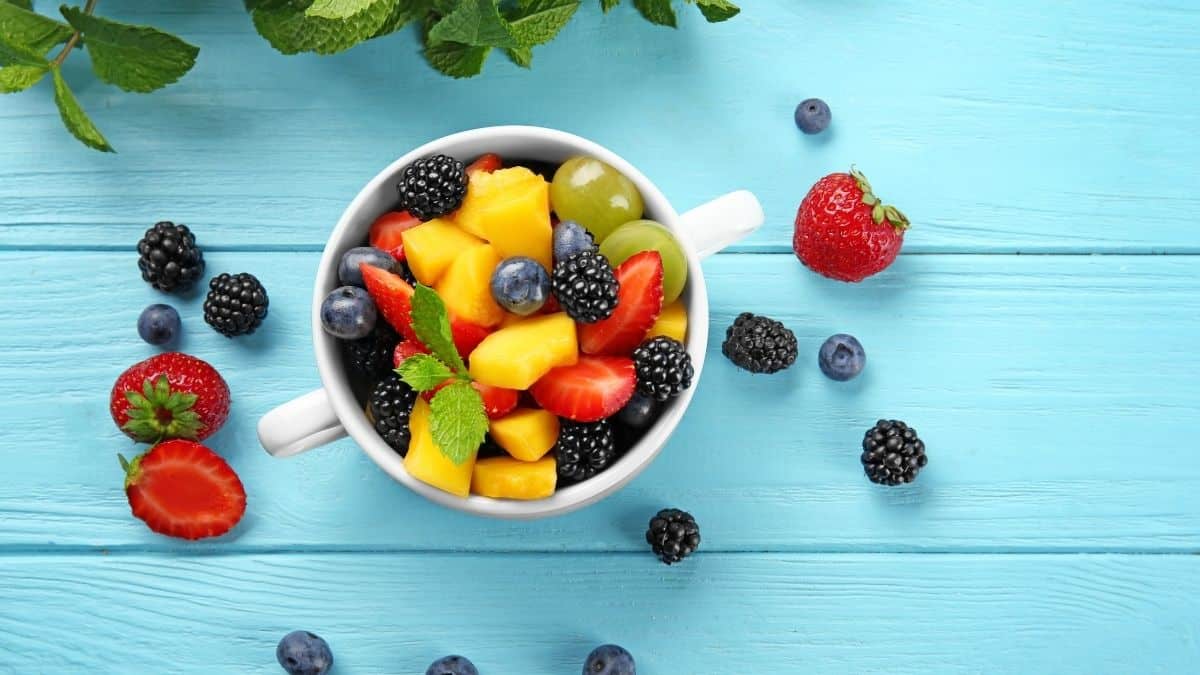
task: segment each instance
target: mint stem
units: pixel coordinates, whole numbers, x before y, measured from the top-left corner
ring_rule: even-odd
[[[66,58],[78,43],[81,37],[80,31],[76,30],[69,39],[63,48],[53,61],[54,66],[59,67],[63,64]],[[90,16],[93,12],[98,0],[87,0],[83,12]]]

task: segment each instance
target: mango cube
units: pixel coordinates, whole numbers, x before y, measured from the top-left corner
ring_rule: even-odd
[[[437,283],[436,290],[451,314],[471,323],[489,328],[500,324],[506,312],[495,302],[490,289],[490,278],[501,259],[491,245],[483,244],[469,249],[461,254],[450,264]]]
[[[431,411],[429,404],[422,398],[418,396],[409,420],[411,439],[404,463],[406,470],[415,478],[432,486],[461,497],[468,497],[476,458],[475,452],[461,464],[456,464],[446,457],[433,439],[430,425]]]
[[[441,219],[433,219],[402,233],[405,254],[409,267],[418,281],[428,286],[434,286],[453,261],[466,251],[484,243],[478,238],[462,230],[449,220]]]
[[[519,408],[502,418],[493,420],[490,425],[490,433],[493,440],[510,454],[515,459],[528,462],[540,460],[557,443],[560,427],[559,420],[554,414],[541,409]]]
[[[482,459],[475,463],[471,486],[472,492],[485,497],[524,500],[543,499],[554,494],[557,479],[556,462],[554,456],[548,456],[535,462],[524,462],[508,457],[493,457]]]
[[[560,313],[531,317],[490,334],[471,352],[469,368],[471,377],[484,384],[509,389],[526,390],[553,368],[566,365],[574,365],[578,360],[578,347],[575,323],[566,313]]]
[[[658,318],[647,334],[647,339],[657,336],[665,336],[673,338],[681,343],[685,341],[687,330],[687,316],[685,307],[681,300],[677,300],[664,307]]]
[[[477,171],[470,176],[467,193],[462,205],[454,217],[456,224],[465,231],[492,243],[501,257],[527,256],[541,263],[548,271],[552,269],[552,229],[550,219],[549,185],[543,178],[524,167],[513,167],[492,172]]]

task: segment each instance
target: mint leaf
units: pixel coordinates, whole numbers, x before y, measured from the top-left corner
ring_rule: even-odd
[[[645,18],[652,23],[672,27],[676,27],[676,16],[671,4],[671,0],[634,0],[634,5]]]
[[[79,140],[90,147],[107,152],[115,152],[101,133],[90,120],[67,85],[57,65],[51,65],[55,91],[55,101],[59,109],[61,118],[69,131]]]
[[[620,4],[620,0],[600,0],[601,7],[604,13],[606,13]]]
[[[0,41],[23,48],[40,56],[45,56],[52,47],[68,40],[73,33],[72,29],[63,23],[8,2],[0,2]],[[0,63],[5,63],[3,54],[0,54]]]
[[[506,54],[512,62],[521,67],[530,69],[532,61],[532,50],[528,47],[518,47],[504,50]]]
[[[44,65],[48,63],[45,57],[40,55],[35,51],[21,44],[12,41],[0,33],[0,65],[22,65],[35,66]]]
[[[483,65],[491,51],[491,47],[475,47],[459,43],[448,42],[427,45],[424,51],[424,55],[431,66],[443,74],[456,78],[464,78],[476,76],[482,72]]]
[[[27,10],[32,10],[32,0],[3,0],[9,3],[23,8]]]
[[[412,21],[420,18],[428,13],[430,0],[395,0],[395,4],[390,14],[372,36],[373,39],[395,32]]]
[[[580,5],[579,0],[524,0],[509,17],[509,31],[523,47],[529,47],[543,44],[552,40],[570,20]]]
[[[434,441],[449,460],[459,465],[471,458],[483,442],[488,428],[488,421],[480,394],[470,383],[459,381],[451,384],[438,391],[431,403],[431,433]]]
[[[321,54],[331,54],[343,51],[375,36],[391,16],[397,0],[375,0],[362,11],[346,19],[334,20],[317,16],[309,16],[306,11],[312,2],[301,1],[280,3],[260,1],[255,7],[252,14],[253,23],[258,31],[275,49],[285,54],[294,54],[302,52],[315,52]]]
[[[63,5],[60,10],[71,26],[82,33],[92,61],[93,70],[100,79],[128,91],[137,92],[150,92],[175,82],[192,68],[199,51],[196,47],[175,36],[148,26],[127,24],[83,13],[80,9]]]
[[[412,307],[411,311],[412,327],[417,336],[429,349],[432,354],[450,367],[457,373],[466,373],[466,367],[454,344],[447,311],[442,300],[434,290],[422,284],[418,284],[411,299]]]
[[[419,392],[433,390],[448,379],[454,377],[454,373],[443,363],[432,355],[424,354],[416,354],[406,359],[395,371],[411,388]]]
[[[428,31],[427,40],[431,43],[455,42],[470,46],[515,47],[520,46],[510,31],[508,24],[501,15],[494,0],[461,0],[457,9],[443,17]]]
[[[728,0],[696,0],[696,4],[705,18],[711,23],[721,22],[729,19],[735,16],[740,12],[740,8]]]
[[[347,19],[367,9],[376,0],[313,0],[312,4],[304,12],[309,16],[337,20]]]
[[[32,65],[17,64],[0,67],[0,93],[11,93],[25,90],[39,82],[49,69],[48,64]]]

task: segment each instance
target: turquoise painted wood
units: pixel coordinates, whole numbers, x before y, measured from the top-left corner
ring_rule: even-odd
[[[434,76],[418,59],[409,33],[330,58],[279,56],[256,36],[236,0],[154,3],[103,0],[105,14],[174,29],[203,48],[197,69],[178,85],[145,97],[120,93],[89,78],[86,54],[73,55],[66,74],[120,155],[86,152],[63,132],[45,89],[0,99],[0,521],[0,673],[271,673],[276,639],[297,627],[329,637],[342,675],[416,673],[445,652],[466,652],[489,674],[573,674],[592,645],[614,640],[635,651],[642,675],[781,673],[1190,673],[1200,655],[1200,474],[1191,440],[1200,417],[1200,239],[1195,218],[1200,92],[1200,8],[1193,3],[891,2],[886,3],[752,2],[734,23],[709,27],[688,11],[678,33],[645,25],[627,6],[603,17],[591,1],[559,41],[538,50],[530,73],[495,58],[482,78],[461,83]],[[544,123],[591,136],[635,161],[683,209],[740,186],[762,197],[769,222],[755,237],[705,263],[713,311],[708,362],[691,412],[659,460],[619,495],[575,515],[532,523],[486,522],[434,507],[387,479],[348,441],[285,462],[264,456],[253,435],[260,414],[318,384],[307,331],[311,276],[325,235],[362,182],[409,147],[449,131],[496,123]],[[217,364],[234,388],[233,417],[212,443],[237,469],[249,489],[249,516],[229,537],[196,544],[156,537],[128,515],[114,454],[134,449],[108,420],[107,391],[119,370],[155,351],[135,338],[136,313],[160,296],[137,281],[132,244],[147,225],[165,217],[197,228],[212,270],[259,273],[272,294],[271,318],[259,335],[229,342],[202,324],[199,297],[173,300],[185,316],[185,349]],[[861,286],[838,285],[806,272],[788,251],[792,214],[813,179],[854,162],[916,222],[897,265]],[[915,487],[889,491],[869,485],[856,462],[860,433],[881,415],[908,419],[928,442],[932,462]],[[725,325],[741,310],[770,313],[797,331],[801,361],[784,376],[754,378],[733,368],[718,352]],[[649,514],[665,504],[691,509],[703,524],[703,552],[672,569],[656,563],[640,540]],[[837,330],[858,334],[870,354],[865,376],[845,386],[825,380],[814,365],[818,343]],[[834,106],[833,133],[810,139],[794,131],[790,108],[812,94]]]

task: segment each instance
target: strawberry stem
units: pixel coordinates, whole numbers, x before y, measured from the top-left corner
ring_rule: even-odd
[[[861,199],[862,203],[872,207],[872,219],[877,224],[882,224],[885,218],[893,228],[903,231],[910,227],[910,221],[899,209],[894,206],[882,203],[880,199],[874,194],[871,186],[865,175],[852,166],[850,172],[863,194]]]

